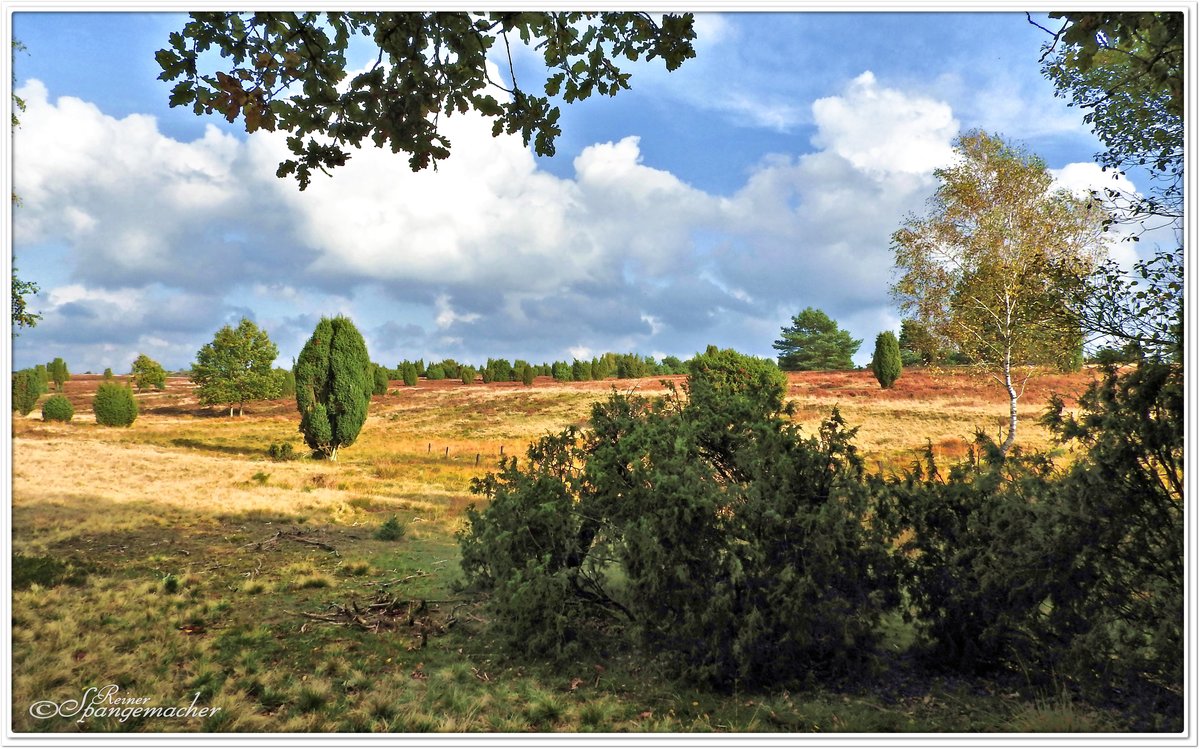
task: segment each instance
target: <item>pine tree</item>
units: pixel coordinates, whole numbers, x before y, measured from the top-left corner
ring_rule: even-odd
[[[833,370],[845,370],[854,368],[852,357],[862,343],[861,339],[852,339],[847,331],[839,329],[835,321],[820,310],[809,307],[793,317],[791,325],[782,329],[782,338],[774,342],[773,347],[780,352],[779,365],[782,369],[792,371]]]

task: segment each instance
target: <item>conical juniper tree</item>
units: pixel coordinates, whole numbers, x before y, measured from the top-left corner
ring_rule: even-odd
[[[309,448],[331,460],[336,460],[338,449],[353,444],[365,422],[373,386],[367,349],[362,336],[348,318],[339,316],[332,318],[322,318],[297,359],[295,369],[297,407],[301,415],[300,429]]]
[[[890,331],[884,331],[877,336],[874,353],[872,358],[871,369],[883,389],[889,389],[900,376],[902,371],[902,362],[899,343],[895,335]]]

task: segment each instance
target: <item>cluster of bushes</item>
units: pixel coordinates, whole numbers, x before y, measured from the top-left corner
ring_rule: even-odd
[[[913,604],[910,613],[935,645],[938,658],[966,669],[1016,668],[1073,680],[1079,687],[1138,682],[1142,674],[1163,685],[1182,685],[1184,536],[1183,447],[1183,374],[1179,363],[1148,360],[1124,375],[1110,364],[1080,400],[1078,416],[1067,413],[1057,398],[1041,421],[1061,438],[1086,450],[1083,457],[1062,471],[1043,453],[1001,455],[993,443],[981,434],[968,459],[941,476],[930,458],[882,486],[878,506],[894,537],[905,539],[898,549],[900,579]]]
[[[271,460],[278,462],[284,462],[294,460],[297,456],[291,443],[286,442],[282,443],[272,443],[269,447],[267,452]]]
[[[588,432],[568,429],[535,443],[521,466],[512,458],[499,471],[475,482],[472,490],[490,500],[483,510],[470,509],[461,541],[464,570],[472,583],[491,590],[496,626],[513,647],[532,654],[567,656],[616,622],[681,674],[717,685],[776,683],[801,670],[842,669],[870,650],[880,617],[896,596],[886,538],[869,516],[867,488],[847,430],[835,412],[816,437],[804,438],[789,419],[784,377],[774,362],[713,349],[691,360],[686,394],[669,387],[666,397],[651,399],[615,393],[593,409]]]
[[[616,354],[611,352],[588,360],[557,361],[535,365],[520,359],[513,361],[501,358],[489,358],[483,366],[478,368],[449,359],[427,365],[423,360],[400,362],[395,369],[382,368],[389,379],[402,381],[409,386],[415,386],[421,376],[430,380],[459,379],[468,384],[479,378],[485,383],[500,382],[522,382],[529,385],[539,376],[551,377],[560,382],[598,381],[614,377],[621,379],[686,373],[686,363],[677,357],[668,356],[659,361],[650,356],[639,356],[635,354]]]
[[[58,393],[62,393],[65,382],[69,381],[70,375],[67,365],[60,356],[50,362],[14,372],[12,378],[12,409],[24,417],[36,407],[39,398],[51,391],[51,384]],[[51,410],[58,414],[65,413],[57,400]]]
[[[865,474],[846,426],[835,411],[816,436],[804,438],[790,421],[779,370],[770,362],[712,349],[690,361],[685,398],[672,389],[656,400],[615,393],[593,409],[587,430],[569,429],[536,442],[520,465],[512,458],[472,487],[488,504],[470,510],[460,539],[463,569],[470,583],[490,591],[494,626],[515,650],[540,656],[571,657],[611,631],[635,632],[636,643],[688,676],[718,685],[776,685],[802,681],[809,675],[857,669],[870,653],[884,613],[898,610],[917,625],[930,655],[942,664],[973,672],[1006,669],[1081,689],[1115,686],[1159,700],[1177,700],[1183,676],[1183,381],[1180,361],[1143,360],[1133,372],[1109,366],[1080,400],[1078,415],[1069,415],[1056,400],[1043,420],[1063,441],[1079,444],[1084,454],[1068,468],[1058,468],[1047,454],[1012,452],[1006,457],[983,435],[967,458],[943,475],[928,456],[901,475],[888,478]]]

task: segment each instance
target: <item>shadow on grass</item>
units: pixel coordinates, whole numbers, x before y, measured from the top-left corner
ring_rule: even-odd
[[[174,438],[169,441],[173,446],[226,454],[243,456],[261,454],[267,457],[267,450],[260,449],[217,444],[192,438]]]

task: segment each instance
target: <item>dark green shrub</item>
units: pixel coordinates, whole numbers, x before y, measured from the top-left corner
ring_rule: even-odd
[[[1078,670],[1107,673],[1117,684],[1147,672],[1166,685],[1183,685],[1184,531],[1184,378],[1181,335],[1175,359],[1143,359],[1132,371],[1108,364],[1080,399],[1074,416],[1065,411],[1062,399],[1054,398],[1043,422],[1063,440],[1086,448],[1086,457],[1074,463],[1062,481],[1060,500],[1050,508],[1054,523],[1063,530],[1056,544],[1075,569],[1085,570],[1088,578],[1078,585],[1078,595],[1071,605],[1060,605],[1063,614],[1087,623],[1086,633],[1072,643],[1070,655]]]
[[[131,389],[113,381],[101,382],[93,399],[92,408],[97,422],[102,425],[126,427],[132,425],[138,414],[137,404]]]
[[[406,362],[402,367],[403,381],[406,386],[413,387],[418,384],[419,377],[416,365],[415,364]]]
[[[429,367],[426,372],[426,378],[431,381],[438,381],[446,379],[448,377],[440,364],[434,364]]]
[[[966,669],[1020,668],[1031,679],[1069,679],[1080,689],[1120,688],[1128,700],[1134,691],[1160,693],[1169,701],[1172,686],[1183,684],[1184,491],[1183,486],[1183,375],[1180,363],[1145,360],[1135,370],[1121,372],[1113,365],[1080,397],[1077,414],[1069,416],[1057,397],[1042,422],[1063,438],[1087,449],[1066,471],[1055,471],[1046,455],[1014,453],[1003,459],[993,442],[981,435],[968,459],[941,476],[927,454],[927,466],[915,465],[906,475],[881,486],[880,514],[903,542],[897,559],[918,627],[930,638],[937,661]]]
[[[494,380],[493,370],[485,367],[481,373],[481,379],[484,384],[491,384]]]
[[[276,377],[280,383],[280,398],[295,398],[296,384],[294,371],[290,369],[275,368]]]
[[[61,394],[52,396],[45,401],[42,406],[42,416],[44,421],[57,421],[68,422],[72,420],[74,413],[74,408],[68,399]]]
[[[389,541],[397,541],[404,537],[406,530],[406,526],[396,515],[392,515],[380,525],[374,534],[374,538],[378,540]]]
[[[540,655],[568,655],[609,623],[637,634],[641,644],[688,678],[721,686],[778,684],[848,667],[870,650],[880,615],[897,597],[883,535],[868,519],[868,493],[847,429],[835,411],[818,436],[803,440],[784,406],[785,379],[774,363],[715,349],[693,360],[685,398],[673,389],[656,401],[616,393],[593,409],[588,432],[568,429],[535,442],[520,468],[514,458],[472,486],[489,501],[485,510],[468,509],[468,525],[460,535],[463,568],[470,580],[490,590],[496,629],[514,648]]]
[[[523,366],[520,374],[522,383],[527,386],[532,386],[536,376],[535,368],[527,364]]]
[[[473,366],[462,366],[459,371],[461,380],[464,385],[469,385],[474,383],[477,373]]]
[[[28,415],[36,405],[39,398],[42,393],[40,380],[36,372],[32,369],[25,369],[13,373],[12,386],[12,409],[24,416]]]
[[[308,447],[334,461],[339,448],[353,444],[366,420],[373,384],[369,374],[369,359],[364,339],[348,318],[339,316],[331,319],[322,318],[298,357],[295,369],[297,391],[296,398],[301,417],[300,429]]]
[[[571,377],[573,381],[580,382],[591,380],[591,365],[589,361],[583,361],[576,359],[572,362],[571,369]]]
[[[105,368],[102,377],[106,380],[110,380],[114,378],[114,376],[111,368]]]
[[[902,360],[898,341],[892,331],[883,331],[877,337],[871,364],[872,371],[883,389],[889,389],[900,376],[902,369]]]
[[[937,662],[969,671],[986,670],[1025,658],[1044,659],[1048,654],[1038,639],[1046,623],[1039,617],[1042,607],[1065,582],[1066,569],[1046,569],[1039,556],[1055,529],[1044,526],[1038,504],[1049,499],[1051,466],[1043,457],[1023,458],[1017,450],[1005,460],[992,440],[979,433],[967,457],[943,476],[934,465],[932,449],[927,449],[924,466],[918,461],[904,475],[879,486],[881,514],[893,527],[896,537],[905,539],[898,549],[899,573],[919,629],[932,643]]]
[[[490,373],[490,381],[495,382],[501,382],[516,381],[518,374],[508,360],[504,359],[488,359],[487,364],[485,369]]]
[[[272,443],[268,449],[268,454],[271,459],[278,462],[283,462],[293,460],[297,457],[291,443]]]
[[[47,369],[50,380],[54,382],[57,391],[61,392],[66,382],[70,380],[70,374],[67,366],[64,360],[60,357],[56,357],[53,361],[47,364]]]
[[[372,392],[373,395],[386,395],[389,383],[386,369],[376,364],[372,364],[371,369],[372,381],[373,385]]]
[[[50,376],[46,365],[42,364],[38,364],[33,368],[38,380],[40,392],[44,394],[49,392]]]

